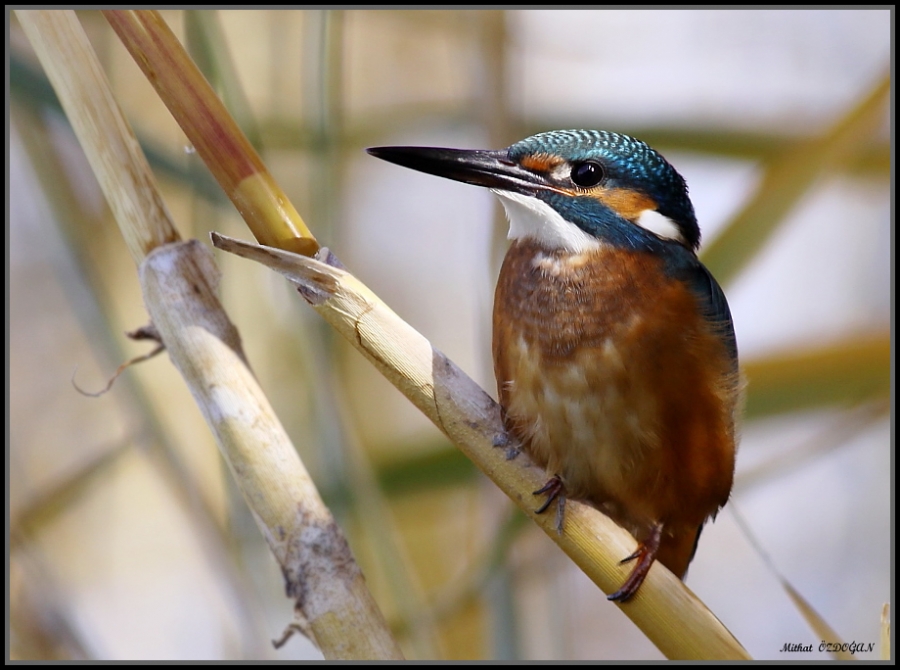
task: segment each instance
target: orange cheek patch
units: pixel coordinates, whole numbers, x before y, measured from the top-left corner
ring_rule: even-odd
[[[595,198],[627,220],[637,219],[644,211],[657,209],[657,203],[650,197],[642,193],[633,190],[617,188],[605,189],[594,189],[588,196]]]
[[[563,162],[561,158],[547,154],[538,154],[524,156],[520,161],[520,165],[525,168],[535,172],[544,173],[548,172]]]

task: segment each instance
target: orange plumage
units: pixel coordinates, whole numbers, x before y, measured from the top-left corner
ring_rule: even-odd
[[[640,543],[649,541],[655,524],[662,525],[657,558],[679,577],[684,577],[703,523],[724,505],[731,490],[735,455],[734,417],[738,380],[725,345],[699,312],[695,296],[682,283],[664,276],[658,257],[643,251],[628,251],[607,246],[580,254],[545,250],[538,242],[527,240],[514,241],[503,263],[495,294],[493,353],[500,400],[508,430],[521,441],[526,452],[551,474],[559,475],[570,497],[592,503],[630,531]]]

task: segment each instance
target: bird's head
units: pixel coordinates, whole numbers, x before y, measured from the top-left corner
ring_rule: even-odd
[[[676,243],[695,251],[699,245],[700,233],[684,179],[662,156],[642,141],[618,133],[590,130],[568,130],[539,133],[502,150],[467,150],[418,147],[384,147],[368,149],[369,153],[384,160],[424,172],[489,188],[501,198],[510,219],[510,238],[530,237],[551,248],[579,252],[603,243],[626,247],[659,249],[668,243]]]

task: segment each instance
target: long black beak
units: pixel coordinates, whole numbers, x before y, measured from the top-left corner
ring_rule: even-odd
[[[392,163],[427,173],[483,187],[532,195],[537,189],[547,186],[544,178],[510,160],[506,150],[471,150],[421,147],[379,147],[366,149],[369,154]]]

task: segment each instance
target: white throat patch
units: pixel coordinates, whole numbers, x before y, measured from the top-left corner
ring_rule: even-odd
[[[574,253],[579,253],[599,248],[602,244],[599,240],[588,234],[575,225],[567,221],[550,206],[537,198],[502,190],[492,189],[504,205],[510,225],[508,239],[532,238],[542,243],[549,249],[564,249]]]

